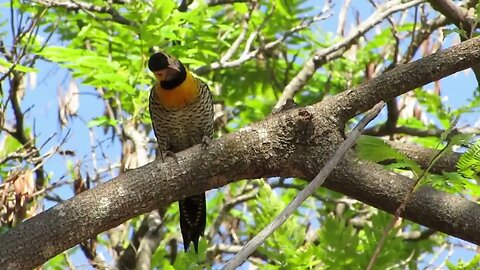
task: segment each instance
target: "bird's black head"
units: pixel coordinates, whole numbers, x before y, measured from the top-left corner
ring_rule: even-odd
[[[169,65],[168,57],[169,58],[171,58],[162,52],[157,52],[150,56],[148,63],[148,68],[153,72],[162,70],[166,69]]]
[[[161,87],[166,90],[171,90],[178,86],[185,81],[186,77],[186,70],[183,64],[177,59],[168,55],[163,52],[157,52],[152,55],[149,59],[148,64],[149,69],[153,72],[155,76],[160,83]]]

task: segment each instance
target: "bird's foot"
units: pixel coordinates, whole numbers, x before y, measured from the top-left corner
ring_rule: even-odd
[[[207,136],[203,136],[202,139],[202,141],[201,146],[203,150],[209,149],[208,148],[211,144],[212,143],[212,139],[211,138]]]
[[[295,108],[299,107],[298,106],[294,101],[292,98],[288,98],[285,102],[286,103],[277,108],[274,108],[273,112],[272,110],[272,114],[275,114],[284,111],[289,110]]]
[[[177,164],[178,162],[178,160],[176,154],[174,152],[167,150],[161,152],[161,156],[162,162],[167,162],[168,160],[166,159],[173,159]]]

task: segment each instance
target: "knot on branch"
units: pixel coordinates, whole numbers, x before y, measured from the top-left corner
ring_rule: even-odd
[[[296,140],[296,144],[299,145],[310,145],[313,141],[314,136],[315,132],[315,127],[312,120],[313,120],[313,115],[306,109],[303,108],[298,110],[298,119],[296,127],[297,132]]]

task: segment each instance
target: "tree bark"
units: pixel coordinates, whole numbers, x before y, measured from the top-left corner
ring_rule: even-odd
[[[388,100],[412,89],[470,67],[480,61],[480,38],[469,40],[444,51],[409,64],[399,66],[391,71],[360,86],[308,107],[290,110],[271,115],[264,120],[213,141],[206,151],[198,145],[177,154],[177,161],[162,162],[156,161],[125,173],[105,183],[84,192],[28,220],[0,236],[0,269],[30,269],[41,264],[63,251],[104,231],[114,227],[137,215],[151,211],[162,205],[243,179],[278,176],[285,177],[296,177],[308,180],[313,178],[343,139],[343,127],[348,119],[367,110],[381,100]],[[351,150],[325,183],[325,187],[342,193],[389,212],[395,211],[414,180],[385,170],[379,165],[357,159]],[[480,244],[480,205],[461,197],[435,190],[429,187],[423,187],[418,190],[404,212],[404,217],[421,224],[476,244]]]

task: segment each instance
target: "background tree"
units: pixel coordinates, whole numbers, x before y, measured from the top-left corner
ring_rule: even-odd
[[[293,98],[299,107],[315,104],[375,78],[393,69],[477,35],[480,10],[479,1],[350,1],[338,2],[278,0],[274,1],[181,1],[165,0],[143,1],[76,1],[34,0],[13,1],[2,7],[1,80],[0,187],[1,222],[0,255],[11,243],[1,242],[24,220],[129,170],[145,165],[154,159],[156,146],[148,116],[148,91],[154,80],[145,67],[150,54],[160,48],[176,56],[210,85],[215,97],[217,137],[239,130],[246,143],[252,141],[244,127],[271,116],[273,126],[283,124],[272,114]],[[281,211],[305,184],[304,180],[285,176],[313,177],[307,167],[316,163],[271,174],[271,168],[259,168],[250,174],[237,174],[231,171],[222,176],[270,176],[232,183],[208,194],[208,213],[206,237],[201,240],[199,255],[181,252],[177,207],[165,205],[161,210],[136,217],[83,242],[46,262],[44,268],[77,268],[87,264],[96,268],[183,269],[222,265]],[[421,184],[442,191],[435,194],[446,198],[464,198],[476,202],[480,194],[478,179],[480,145],[474,142],[479,127],[478,61],[471,71],[445,81],[435,80],[455,71],[424,77],[416,81],[434,82],[402,95],[394,88],[385,113],[365,132],[384,141],[365,136],[355,149],[360,157],[383,164],[385,169],[414,179],[432,165]],[[365,269],[392,215],[351,198],[363,198],[359,186],[359,195],[320,189],[262,246],[245,263],[270,269],[285,268]],[[476,246],[406,220],[395,223],[376,263],[378,269],[449,267],[453,269],[472,269],[479,267]],[[378,193],[378,201],[363,201],[391,212],[394,207]],[[339,139],[325,132],[321,137],[325,144],[337,145]],[[449,147],[438,160],[429,163],[429,158],[444,146]],[[364,111],[366,102],[354,104],[352,116]],[[419,221],[422,207],[412,214],[407,210],[407,217]],[[88,236],[99,229],[91,227],[76,233]],[[388,84],[378,86],[378,95],[384,98]],[[296,126],[295,130],[308,134],[309,126]],[[358,118],[352,118],[343,129],[350,130]],[[84,209],[78,217],[88,219],[90,209]],[[152,199],[146,194],[142,199],[153,209]],[[124,210],[130,213],[145,213],[144,208]],[[395,193],[395,183],[390,183],[385,192]],[[457,128],[451,125],[457,115],[462,117]],[[329,148],[325,147],[321,159],[328,159]],[[335,179],[325,185],[335,191]],[[452,153],[452,145],[460,146],[456,151],[465,155]],[[343,104],[340,99],[334,100],[339,108]],[[52,117],[52,107],[59,112]],[[465,239],[478,244],[478,239]],[[466,236],[452,230],[453,235]],[[449,69],[437,63],[439,69]],[[34,258],[20,258],[26,262]]]

